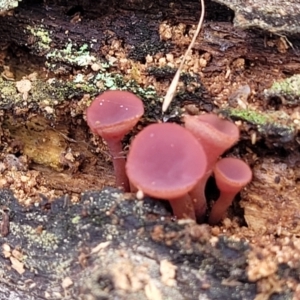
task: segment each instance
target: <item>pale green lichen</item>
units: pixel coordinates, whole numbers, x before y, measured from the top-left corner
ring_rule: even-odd
[[[82,218],[78,215],[76,216],[71,219],[71,223],[75,225],[78,224],[79,224],[79,223],[81,219]]]
[[[37,40],[36,43],[38,46],[38,52],[42,52],[48,50],[50,50],[50,44],[52,40],[50,37],[50,33],[42,26],[43,25],[34,27],[28,25],[27,28],[27,29],[33,37]]]
[[[12,234],[22,236],[27,243],[32,246],[41,248],[45,250],[55,250],[58,246],[58,239],[56,235],[45,230],[44,230],[40,233],[38,233],[36,229],[31,226],[23,224],[22,226],[18,225],[11,221],[10,226],[10,230]]]
[[[0,10],[1,12],[5,11],[10,10],[18,6],[18,2],[21,0],[17,1],[19,0],[0,0]]]
[[[280,98],[283,105],[289,105],[294,106],[299,104],[300,96],[300,75],[296,74],[286,79],[275,82],[272,84],[271,88],[267,89],[264,91],[264,95],[268,98],[276,97]]]
[[[140,96],[145,99],[156,98],[159,102],[159,98],[157,95],[155,88],[152,86],[142,87],[134,80],[126,80],[122,75],[113,73],[100,71],[92,77],[86,82],[83,74],[77,74],[73,81],[73,86],[77,83],[85,83],[81,86],[87,93],[90,89],[90,92],[94,91],[97,85],[97,93],[108,89],[113,90],[119,89],[122,90],[128,90]],[[72,86],[72,83],[67,84]]]
[[[89,50],[88,52],[88,45],[86,44],[82,45],[77,51],[73,44],[72,43],[68,43],[63,49],[55,49],[50,51],[46,56],[46,58],[50,60],[52,62],[62,62],[75,66],[85,67],[92,64],[96,59],[95,56],[91,55]]]

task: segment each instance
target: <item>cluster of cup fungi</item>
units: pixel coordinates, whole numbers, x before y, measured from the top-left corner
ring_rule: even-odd
[[[114,90],[104,92],[96,97],[87,110],[86,117],[88,125],[92,132],[102,137],[107,144],[112,158],[116,180],[116,186],[121,188],[126,192],[140,191],[142,195],[146,195],[157,199],[168,200],[173,210],[173,215],[179,219],[188,218],[200,223],[204,221],[207,211],[207,203],[205,195],[205,188],[208,178],[213,175],[220,193],[219,197],[213,205],[208,216],[208,223],[212,225],[218,223],[224,216],[235,197],[252,179],[252,173],[250,167],[243,161],[234,157],[219,158],[223,153],[234,145],[239,140],[239,129],[234,123],[220,118],[214,114],[208,113],[195,116],[187,115],[183,116],[183,126],[173,123],[157,123],[147,126],[135,136],[130,146],[127,158],[123,155],[122,146],[122,140],[132,129],[144,114],[144,107],[142,102],[136,95],[127,91]]]

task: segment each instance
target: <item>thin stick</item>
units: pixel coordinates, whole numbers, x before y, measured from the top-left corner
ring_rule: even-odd
[[[168,108],[176,92],[176,88],[180,77],[180,74],[186,59],[196,40],[197,36],[198,36],[202,26],[204,18],[204,13],[205,9],[204,0],[201,0],[201,9],[202,7],[200,19],[195,33],[189,46],[184,56],[176,73],[169,87],[163,102],[162,109],[163,114]]]

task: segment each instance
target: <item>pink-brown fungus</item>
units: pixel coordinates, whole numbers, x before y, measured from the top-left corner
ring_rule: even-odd
[[[138,134],[133,141],[128,156],[126,166],[126,172],[131,183],[145,194],[156,198],[168,200],[173,210],[173,214],[178,218],[186,218],[195,219],[195,212],[188,193],[197,183],[205,173],[207,164],[205,152],[194,136],[186,129],[176,124],[170,123],[159,123],[150,125]]]
[[[221,119],[217,115],[211,114],[205,114],[197,116],[184,115],[184,121],[185,127],[198,139],[207,155],[208,162],[207,169],[211,170],[219,157],[225,151],[234,145],[238,141],[239,137],[239,130],[237,126],[233,123],[227,120]]]
[[[205,176],[200,180],[194,189],[190,192],[190,196],[192,197],[198,222],[203,222],[204,217],[207,209],[207,205],[205,195],[205,188],[207,181],[211,174],[213,167],[220,155],[235,144],[239,138],[239,130],[237,126],[231,122],[220,118],[216,115],[212,114],[202,114],[204,115],[195,116],[185,115],[184,118],[185,127],[195,136],[202,146],[207,156],[207,168]]]
[[[249,166],[243,161],[239,159],[235,158],[223,158],[217,162],[214,169],[214,173],[217,186],[220,191],[220,195],[218,199],[214,204],[210,213],[209,220],[209,224],[213,225],[218,223],[223,217],[226,211],[231,204],[235,197],[238,192],[251,181],[252,177],[252,172]]]
[[[128,179],[125,172],[125,158],[122,149],[122,144],[121,142],[125,134],[127,134],[136,124],[144,113],[144,107],[142,101],[135,95],[127,91],[114,90],[110,91],[106,91],[95,98],[91,105],[88,107],[86,115],[88,125],[93,132],[101,136],[106,142],[111,153],[116,179],[116,186],[121,187],[126,191],[130,191]]]

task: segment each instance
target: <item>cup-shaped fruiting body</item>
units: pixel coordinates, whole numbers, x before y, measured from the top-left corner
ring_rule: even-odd
[[[252,172],[249,166],[243,161],[239,159],[235,158],[223,158],[216,163],[214,170],[214,174],[217,186],[220,191],[220,195],[218,199],[214,204],[211,211],[209,218],[209,224],[213,225],[219,222],[223,217],[228,208],[232,203],[237,193],[251,181],[252,177]]]
[[[136,136],[131,145],[126,164],[126,172],[131,183],[145,194],[156,198],[168,200],[173,210],[173,214],[178,218],[190,218],[195,220],[195,212],[188,193],[197,183],[205,173],[206,169],[206,156],[202,147],[194,136],[186,129],[176,124],[170,123],[151,124],[147,127]]]
[[[206,174],[190,194],[193,200],[198,221],[202,223],[207,207],[205,193],[205,188],[207,181],[211,174],[213,167],[220,155],[235,144],[239,138],[239,130],[237,126],[231,122],[220,118],[216,115],[212,114],[204,114],[197,116],[192,116],[188,115],[184,116],[185,127],[194,135],[201,144],[207,156],[207,167]]]
[[[125,171],[125,158],[122,152],[122,144],[121,142],[125,134],[127,134],[137,123],[144,112],[144,107],[142,101],[134,94],[127,91],[112,90],[114,91],[106,91],[98,96],[94,100],[87,110],[86,117],[88,125],[93,132],[101,136],[106,141],[112,157],[116,179],[116,187],[122,187],[125,191],[129,191],[129,183]]]
[[[219,157],[223,153],[237,142],[239,138],[239,130],[237,126],[233,123],[227,120],[221,119],[217,115],[211,114],[204,114],[197,116],[184,115],[184,121],[185,127],[197,138],[202,145],[205,152],[206,152],[208,163],[207,167],[210,171]]]

